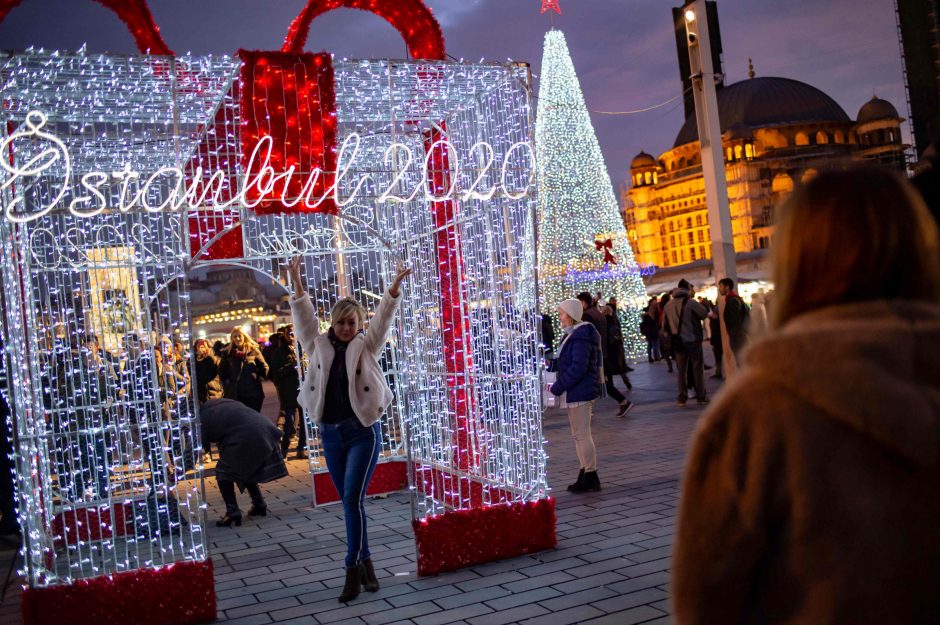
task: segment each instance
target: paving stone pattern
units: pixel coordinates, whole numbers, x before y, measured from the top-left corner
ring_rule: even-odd
[[[348,606],[336,601],[343,582],[344,525],[340,506],[311,508],[310,480],[305,461],[290,460],[290,476],[264,487],[269,507],[268,517],[248,520],[239,528],[217,528],[213,525],[224,509],[213,478],[207,478],[211,550],[215,564],[219,622],[233,625],[346,623],[435,625],[448,623],[565,625],[570,623],[669,624],[669,570],[680,478],[688,441],[702,410],[693,403],[682,409],[675,404],[675,376],[667,374],[663,364],[640,363],[632,375],[634,410],[625,418],[616,418],[616,402],[605,398],[596,404],[593,428],[603,491],[575,496],[564,488],[577,476],[578,464],[564,411],[546,410],[544,429],[548,441],[550,485],[556,498],[558,549],[428,578],[417,578],[408,497],[401,493],[367,501],[370,547],[382,587],[377,593],[364,593]],[[0,623],[19,623],[19,591],[14,587],[0,609]],[[717,390],[716,381],[709,379],[710,391]],[[243,509],[248,507],[247,495],[242,495]]]

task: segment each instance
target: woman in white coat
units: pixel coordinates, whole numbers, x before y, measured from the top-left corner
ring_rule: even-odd
[[[341,299],[333,308],[330,317],[331,326],[326,334],[320,332],[319,320],[300,273],[302,258],[296,257],[290,261],[289,270],[294,292],[290,302],[295,330],[301,346],[308,356],[309,365],[301,385],[298,400],[311,419],[319,425],[325,460],[332,480],[343,502],[347,536],[346,581],[338,601],[347,602],[357,598],[362,586],[373,593],[379,586],[369,552],[364,503],[365,495],[381,449],[380,417],[392,401],[392,394],[379,363],[395,313],[401,302],[400,285],[411,269],[401,269],[384,295],[370,323],[368,333],[363,330],[367,312],[361,304],[350,298]]]

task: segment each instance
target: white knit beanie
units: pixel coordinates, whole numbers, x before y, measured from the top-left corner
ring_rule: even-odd
[[[577,323],[582,320],[583,312],[583,307],[580,300],[576,299],[568,299],[563,301],[558,305],[558,309],[565,312],[569,316]]]

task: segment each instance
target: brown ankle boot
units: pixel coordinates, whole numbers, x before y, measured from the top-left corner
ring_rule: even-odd
[[[345,582],[342,592],[338,599],[341,602],[347,603],[357,598],[361,591],[360,583],[363,574],[361,565],[357,565],[353,567],[346,568],[345,573],[346,573]]]
[[[372,561],[370,559],[366,560],[363,560],[360,565],[362,570],[362,584],[365,590],[369,592],[376,592],[379,588],[379,583],[377,579]]]

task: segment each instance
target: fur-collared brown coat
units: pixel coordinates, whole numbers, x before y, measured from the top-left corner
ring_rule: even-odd
[[[693,444],[685,475],[673,567],[674,618],[679,625],[759,624],[818,625],[831,624],[940,623],[940,305],[923,302],[900,303],[881,301],[833,307],[801,315],[751,348],[745,366],[703,416]]]

